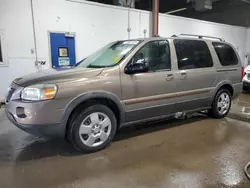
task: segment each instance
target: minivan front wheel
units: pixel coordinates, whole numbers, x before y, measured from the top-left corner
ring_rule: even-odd
[[[76,115],[70,126],[69,134],[70,140],[74,146],[78,150],[86,153],[93,152],[100,150],[108,146],[112,141],[116,132],[117,125],[117,121],[115,116],[113,112],[107,106],[99,104],[95,104],[83,110]]]
[[[231,96],[230,92],[226,89],[222,89],[218,91],[215,97],[213,102],[211,111],[211,115],[216,118],[221,118],[225,117],[228,113],[230,109],[231,105]]]

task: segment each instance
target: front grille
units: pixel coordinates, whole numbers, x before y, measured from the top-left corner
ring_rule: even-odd
[[[15,90],[14,88],[10,88],[7,95],[6,100],[6,102],[9,102]]]

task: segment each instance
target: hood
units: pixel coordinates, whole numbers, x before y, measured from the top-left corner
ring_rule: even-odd
[[[75,69],[71,69],[67,70],[63,69],[54,69],[46,71],[39,72],[27,75],[20,78],[15,79],[14,82],[19,85],[25,87],[29,86],[30,85],[42,83],[56,83],[68,81],[83,78],[89,78],[94,77],[100,74],[103,70],[103,68],[79,68]]]

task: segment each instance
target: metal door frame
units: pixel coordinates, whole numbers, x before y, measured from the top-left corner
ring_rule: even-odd
[[[51,40],[50,35],[51,33],[66,34],[70,34],[75,37],[73,38],[76,39],[76,33],[77,32],[71,32],[61,31],[49,30],[47,31],[48,41],[48,46],[49,56],[49,60],[50,68],[54,68],[52,66],[52,62],[51,47]],[[76,54],[76,40],[75,41],[75,56]],[[76,61],[77,63],[77,60]]]

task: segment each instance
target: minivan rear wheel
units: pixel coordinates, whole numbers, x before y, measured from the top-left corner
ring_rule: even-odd
[[[230,109],[231,105],[231,96],[230,92],[226,89],[222,89],[218,91],[214,99],[210,113],[214,118],[221,118],[225,117],[228,113]]]
[[[70,122],[69,133],[70,140],[74,147],[78,150],[82,152],[87,153],[94,152],[103,149],[109,145],[112,141],[115,135],[117,127],[117,121],[115,116],[111,109],[104,105],[98,104],[90,106],[83,110],[78,112],[74,119]]]

